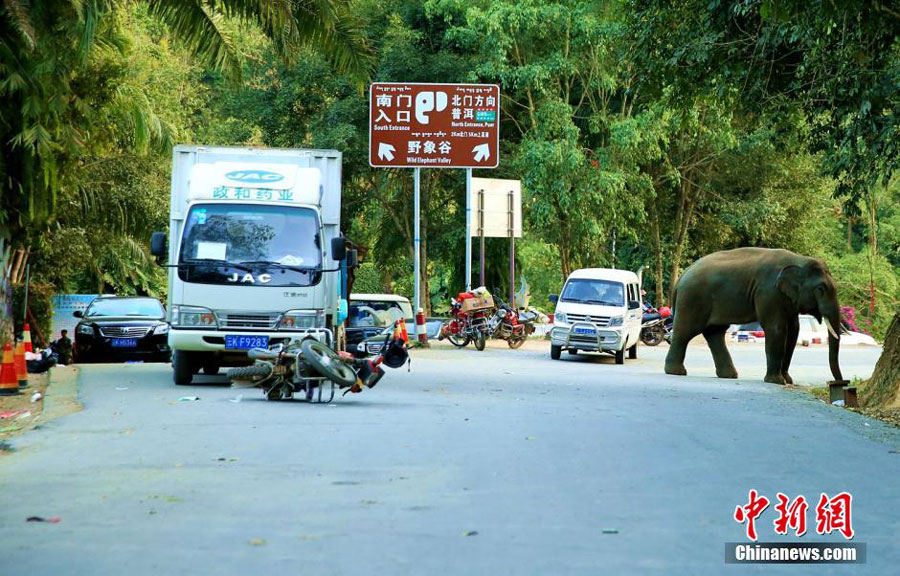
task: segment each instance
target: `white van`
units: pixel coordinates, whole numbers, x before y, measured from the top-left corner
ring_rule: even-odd
[[[550,295],[550,300],[556,303],[554,323],[551,333],[551,359],[559,359],[564,348],[574,355],[579,351],[614,353],[617,364],[623,364],[626,348],[631,359],[637,358],[637,344],[640,338],[642,315],[640,299],[640,281],[636,274],[629,271],[613,269],[592,268],[576,270],[568,277],[560,295]]]

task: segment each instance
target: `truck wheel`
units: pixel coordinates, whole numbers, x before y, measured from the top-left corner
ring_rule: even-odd
[[[551,345],[551,349],[550,356],[551,354],[551,359],[556,360],[560,360],[561,356],[562,347],[557,345]]]
[[[219,364],[211,360],[203,363],[202,370],[205,375],[213,376],[218,374],[220,370]]]
[[[629,359],[637,359],[638,355],[637,348],[637,343],[636,343],[628,349],[628,355]]]
[[[624,364],[625,354],[625,350],[623,346],[623,349],[615,351],[615,363],[618,364]]]
[[[192,381],[194,371],[191,361],[190,355],[186,351],[180,350],[175,350],[172,355],[174,378],[175,385],[190,385]]]

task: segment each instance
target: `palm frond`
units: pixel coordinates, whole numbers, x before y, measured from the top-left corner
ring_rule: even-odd
[[[230,31],[224,26],[225,16],[222,12],[217,11],[213,3],[202,0],[153,0],[149,2],[150,12],[163,20],[168,26],[173,36],[183,42],[187,48],[200,57],[209,65],[231,78],[239,78],[241,69],[241,60]]]
[[[36,41],[36,34],[29,10],[29,2],[21,0],[2,0],[0,13],[4,14],[8,23],[19,35],[29,51],[34,49]]]

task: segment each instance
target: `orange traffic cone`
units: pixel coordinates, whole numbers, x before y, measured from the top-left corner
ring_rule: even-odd
[[[28,384],[27,365],[25,357],[24,344],[22,341],[17,341],[14,356],[14,362],[19,388],[25,388]]]
[[[16,376],[16,371],[14,361],[14,353],[11,345],[8,343],[3,347],[2,365],[0,368],[0,395],[12,395],[19,394],[19,388]]]
[[[24,348],[25,352],[33,353],[34,352],[31,339],[30,328],[29,324],[26,323],[23,330],[24,334],[23,339],[24,337]]]
[[[400,324],[401,332],[401,336],[404,342],[408,344],[409,340],[408,333],[405,321],[406,320],[402,318],[399,320]]]

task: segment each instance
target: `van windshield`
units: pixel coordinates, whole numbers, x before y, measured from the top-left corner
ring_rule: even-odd
[[[566,302],[614,306],[625,306],[624,293],[624,284],[617,282],[595,279],[576,278],[568,281],[564,287],[560,300]]]
[[[219,284],[233,283],[276,286],[307,286],[317,284],[321,275],[322,251],[317,214],[310,208],[237,204],[201,204],[192,207],[185,222],[179,257],[179,277],[186,281]]]

